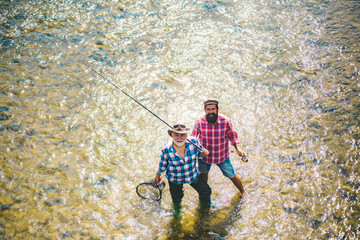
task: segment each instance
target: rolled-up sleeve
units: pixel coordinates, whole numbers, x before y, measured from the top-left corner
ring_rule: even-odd
[[[157,173],[160,174],[162,174],[167,168],[168,162],[167,158],[168,160],[168,157],[165,151],[163,149],[160,157],[160,161]]]
[[[237,132],[234,129],[232,124],[230,120],[228,121],[227,132],[227,136],[232,145],[235,145],[239,143],[238,136]]]

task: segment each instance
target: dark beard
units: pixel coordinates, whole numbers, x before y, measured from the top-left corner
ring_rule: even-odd
[[[207,122],[210,124],[215,124],[217,120],[218,116],[218,114],[210,113],[206,115]]]

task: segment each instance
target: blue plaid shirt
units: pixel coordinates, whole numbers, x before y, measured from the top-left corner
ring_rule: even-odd
[[[158,173],[160,174],[166,170],[166,176],[169,181],[173,183],[180,184],[186,183],[190,184],[198,177],[200,173],[197,166],[197,157],[201,158],[200,150],[190,143],[188,142],[190,141],[195,144],[203,150],[203,147],[196,138],[192,137],[188,137],[185,146],[185,155],[184,160],[180,158],[173,146],[173,140],[167,143],[162,150],[161,159],[159,164]]]

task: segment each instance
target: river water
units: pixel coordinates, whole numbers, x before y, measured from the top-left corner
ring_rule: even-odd
[[[358,239],[360,232],[359,182],[360,106],[360,1],[290,0],[159,1],[74,0],[0,0],[0,139],[1,143],[0,198],[0,238],[9,239]],[[249,163],[244,163],[232,152],[231,159],[249,194],[250,202],[240,205],[237,190],[215,166],[209,174],[209,183],[213,191],[212,198],[220,207],[207,213],[198,210],[197,192],[186,186],[183,202],[184,217],[179,220],[173,218],[170,193],[167,185],[160,203],[140,199],[135,192],[136,185],[154,177],[162,147],[169,139],[166,125],[87,67],[84,61],[170,124],[183,123],[192,128],[195,119],[203,114],[202,102],[212,96],[220,101],[220,112],[230,117],[238,133],[242,148],[248,153]]]

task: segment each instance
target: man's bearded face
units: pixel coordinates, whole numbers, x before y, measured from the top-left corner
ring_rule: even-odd
[[[218,116],[218,108],[217,110],[216,105],[207,105],[205,109],[207,122],[211,124],[215,124],[217,120]]]

